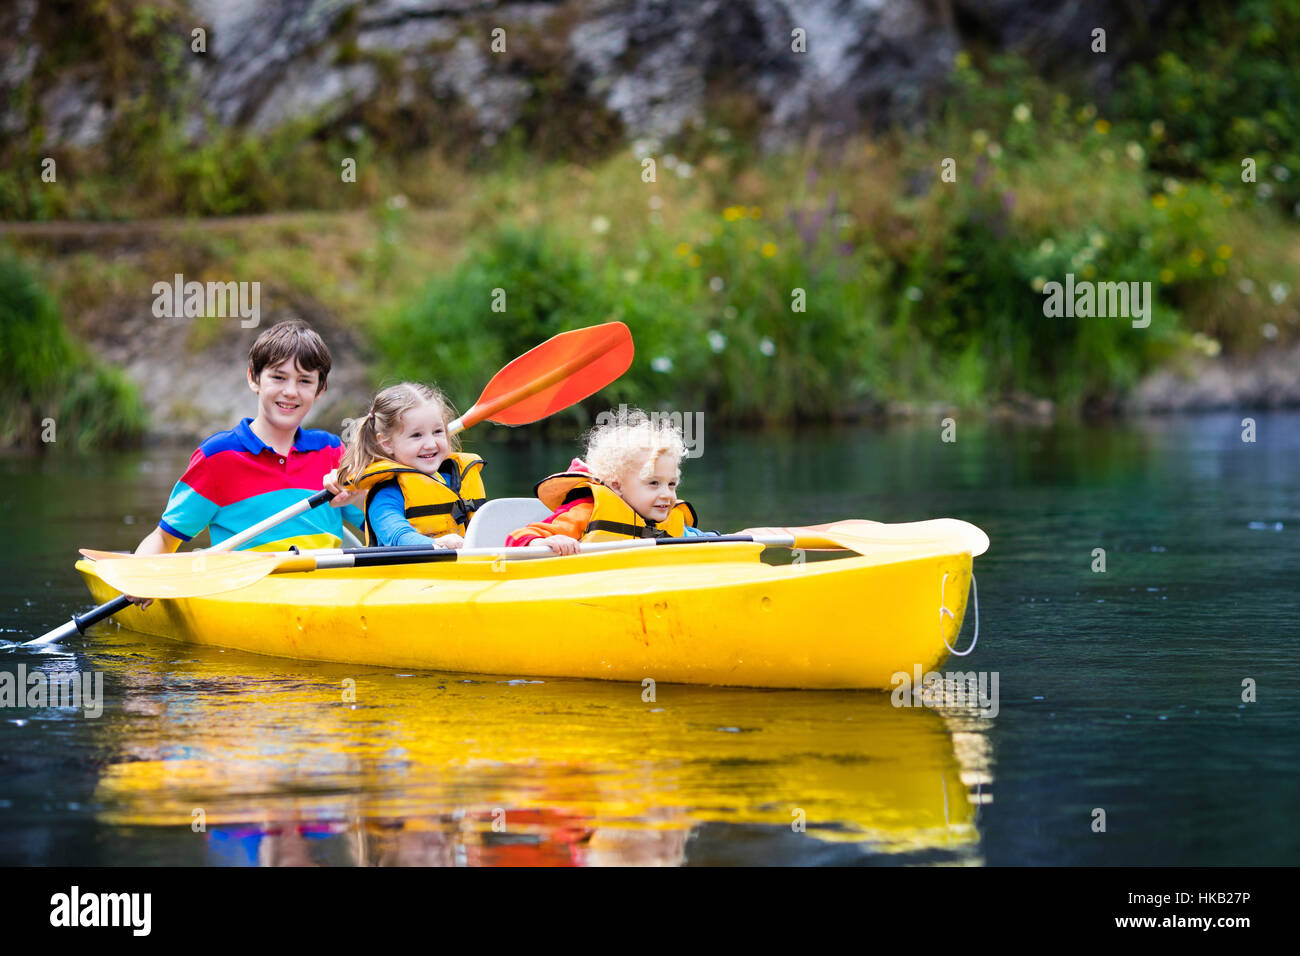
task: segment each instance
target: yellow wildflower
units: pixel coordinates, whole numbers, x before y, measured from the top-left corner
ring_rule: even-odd
[[[749,216],[753,219],[760,219],[762,216],[762,211],[761,207],[755,206],[751,206],[749,209]]]
[[[687,260],[687,264],[692,268],[698,268],[701,264],[702,261],[700,255],[692,253]]]
[[[1173,270],[1165,268],[1160,271],[1159,276],[1160,281],[1164,284],[1172,283],[1175,277]]]
[[[1094,124],[1094,128],[1096,132],[1102,135],[1108,134],[1110,127],[1109,122],[1104,119],[1098,119]]]
[[[1189,261],[1194,265],[1199,266],[1205,257],[1204,253],[1201,249],[1197,248],[1192,250],[1188,257]]]
[[[1215,261],[1210,268],[1215,275],[1223,276],[1226,272],[1226,264],[1221,261]]]
[[[684,257],[690,254],[692,250],[692,246],[689,243],[683,242],[677,245],[674,251],[677,256]]]
[[[1230,246],[1225,244],[1222,244],[1217,248],[1216,253],[1219,259],[1226,260],[1232,257],[1232,250]]]
[[[763,257],[770,258],[774,256],[777,251],[776,247],[773,243],[769,242],[763,244],[760,251]]]
[[[1167,197],[1163,194],[1157,194],[1153,196],[1151,201],[1153,206],[1158,209],[1164,209],[1167,205]]]

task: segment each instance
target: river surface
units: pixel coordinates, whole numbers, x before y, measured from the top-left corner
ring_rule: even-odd
[[[1255,413],[1255,442],[1243,441],[1242,414],[1144,420],[1100,427],[959,424],[955,442],[942,442],[938,425],[704,436],[702,457],[686,462],[682,491],[710,528],[814,523],[855,516],[893,522],[952,515],[981,525],[993,544],[976,562],[980,634],[975,652],[945,667],[998,675],[996,715],[960,708],[894,707],[888,693],[751,690],[661,684],[652,703],[631,683],[402,671],[299,662],[166,642],[104,624],[50,652],[7,646],[44,632],[90,604],[73,564],[78,547],[129,549],[151,528],[189,451],[0,457],[0,639],[0,671],[103,673],[102,714],[49,706],[0,706],[0,864],[170,865],[1037,864],[1293,864],[1299,859],[1300,603],[1300,414]],[[467,443],[487,459],[490,495],[526,495],[537,477],[566,465],[574,448]],[[343,678],[357,680],[357,703],[340,700]],[[817,640],[817,609],[809,608],[807,640]]]

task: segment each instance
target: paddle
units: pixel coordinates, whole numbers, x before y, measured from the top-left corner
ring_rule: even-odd
[[[514,426],[533,422],[573,405],[619,378],[631,365],[634,349],[630,331],[622,322],[610,322],[559,334],[511,361],[488,383],[476,403],[459,418],[448,424],[448,432],[453,434],[483,420]]]
[[[975,525],[958,519],[941,518],[914,522],[888,524],[864,519],[849,519],[809,527],[809,531],[819,531],[844,538],[860,538],[873,541],[876,545],[897,544],[908,546],[960,543],[976,558],[988,550],[990,542],[986,533]]]
[[[520,425],[535,421],[575,404],[617,379],[629,368],[635,351],[630,331],[622,322],[612,322],[558,334],[513,360],[492,378],[474,405],[459,418],[448,424],[448,434],[455,434],[484,420],[506,425]],[[331,500],[334,495],[324,489],[200,554],[229,552],[277,525]],[[124,594],[25,644],[53,643],[74,633],[84,633],[86,628],[126,608],[130,603],[126,593],[139,597],[155,596],[123,589]]]
[[[109,586],[142,597],[169,598],[197,597],[245,587],[270,574],[341,568],[459,560],[465,558],[488,557],[516,560],[551,557],[554,553],[544,546],[535,544],[526,547],[462,549],[458,550],[414,547],[394,548],[331,549],[299,553],[251,552],[217,555],[199,553],[137,558],[106,552],[82,551],[96,561],[96,572]],[[950,532],[983,534],[972,525],[946,518],[930,522],[890,525],[865,521],[838,522],[831,526],[751,529],[751,534],[673,538],[652,538],[580,544],[579,551],[584,554],[667,545],[700,545],[713,543],[752,542],[771,547],[803,548],[809,550],[849,550],[864,554],[894,546],[954,546],[967,551],[967,540]],[[837,525],[867,526],[867,535],[823,530]]]

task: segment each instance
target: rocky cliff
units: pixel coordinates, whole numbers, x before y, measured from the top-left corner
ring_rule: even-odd
[[[548,126],[593,128],[596,137],[668,138],[705,117],[720,97],[742,96],[763,143],[774,147],[817,128],[835,136],[870,125],[914,121],[928,100],[940,96],[955,53],[962,45],[1026,53],[1048,69],[1060,65],[1103,86],[1127,53],[1140,46],[1164,0],[562,0],[553,3],[464,0],[175,0],[163,5],[114,0],[92,5],[41,0],[17,0],[0,9],[0,130],[14,136],[39,128],[45,145],[100,145],[139,90],[160,84],[196,138],[211,121],[265,132],[302,117],[323,125],[386,116],[390,134],[420,142],[450,134],[490,145],[514,128],[533,138]],[[1091,53],[1092,30],[1107,29],[1107,54]]]

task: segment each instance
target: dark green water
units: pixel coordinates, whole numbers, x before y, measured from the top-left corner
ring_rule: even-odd
[[[100,718],[58,708],[0,708],[0,864],[679,862],[683,863],[1292,864],[1300,857],[1295,733],[1299,727],[1300,414],[1258,414],[1255,443],[1241,441],[1241,414],[1153,420],[1102,428],[959,425],[957,443],[941,443],[937,426],[726,436],[705,432],[704,456],[685,465],[683,489],[709,527],[813,523],[850,516],[900,522],[944,515],[972,520],[991,535],[991,550],[976,561],[981,636],[975,653],[947,668],[998,673],[1001,699],[996,717],[891,707],[885,694],[661,687],[657,705],[642,704],[639,686],[577,681],[512,684],[498,677],[366,671],[359,708],[339,707],[338,681],[355,670],[174,645],[106,627],[51,654],[2,649],[0,669],[103,671],[106,702]],[[17,642],[43,632],[89,604],[72,565],[77,547],[130,548],[151,526],[188,454],[185,450],[77,458],[0,457],[0,523],[9,546],[0,559],[0,638]],[[538,476],[567,464],[573,448],[470,446],[490,460],[489,493],[524,494]],[[1105,548],[1106,572],[1093,572],[1093,549]],[[789,826],[794,812],[806,813],[807,833]],[[1256,701],[1242,702],[1244,680],[1256,683]],[[1105,832],[1094,832],[1095,810],[1105,810]],[[201,807],[207,829],[190,826]]]

